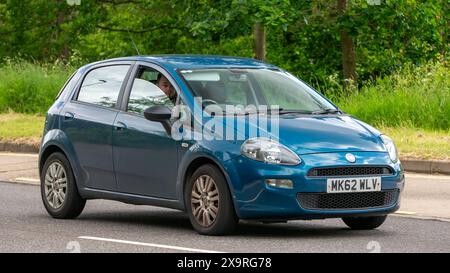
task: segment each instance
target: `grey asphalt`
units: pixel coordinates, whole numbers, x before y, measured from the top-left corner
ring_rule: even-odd
[[[0,181],[19,181],[22,177],[38,183],[39,176],[38,175],[38,154],[26,154],[12,153],[0,152]]]
[[[402,196],[402,201],[399,213],[411,217],[417,217],[431,219],[438,219],[450,221],[450,176],[442,175],[430,175],[407,173],[405,190]],[[38,167],[38,158],[37,154],[0,153],[0,181],[10,181],[20,183],[39,184]]]
[[[190,252],[205,251],[238,252],[368,252],[376,251],[385,252],[450,252],[450,222],[443,221],[415,219],[398,216],[390,216],[383,226],[376,230],[366,231],[351,231],[338,219],[311,221],[293,221],[283,224],[241,223],[235,234],[224,237],[211,237],[199,235],[193,231],[186,215],[178,211],[146,206],[135,206],[112,201],[98,200],[88,201],[86,208],[79,218],[72,220],[59,220],[51,218],[46,212],[40,199],[39,186],[33,185],[0,182],[0,252],[70,252],[76,250],[82,252]],[[111,242],[97,240],[123,240]],[[176,247],[190,248],[182,251]],[[96,237],[87,239],[80,236]]]

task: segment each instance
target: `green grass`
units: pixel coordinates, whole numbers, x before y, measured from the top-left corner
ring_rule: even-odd
[[[394,139],[400,151],[401,157],[432,159],[450,159],[450,71],[448,63],[433,63],[420,67],[406,66],[400,71],[367,84],[359,90],[355,90],[348,96],[330,98],[345,111],[366,122],[376,127]],[[0,68],[0,114],[0,135],[0,139],[38,143],[41,137],[44,120],[44,114],[52,103],[59,90],[75,68],[57,63],[41,65],[26,62],[14,61],[9,61]]]
[[[0,114],[0,141],[6,141],[11,142],[33,144],[38,145],[42,136],[43,128],[44,124],[45,116],[40,115],[20,114],[10,112],[8,113]]]
[[[431,159],[450,160],[450,131],[434,131],[419,129],[396,127],[397,128],[387,127],[380,127],[379,130],[393,138],[399,150],[401,158],[410,158]],[[42,134],[45,117],[41,115],[32,115],[12,113],[0,114],[0,140],[5,141],[21,142],[39,144]]]
[[[401,158],[433,159],[444,160],[450,160],[450,130],[445,131],[443,130],[433,130],[433,131],[421,129],[398,127],[393,128],[391,127],[380,127],[379,130],[392,138],[397,146]]]
[[[421,128],[431,130],[450,130],[450,70],[448,66],[442,63],[437,63],[418,67],[407,66],[401,71],[392,75],[381,78],[363,87],[359,91],[355,90],[350,96],[337,98],[333,100],[343,110],[372,125],[379,126],[417,128]]]
[[[359,90],[354,90],[349,96],[328,96],[345,111],[370,124],[376,126],[419,128],[430,130],[450,130],[450,71],[448,62],[432,63],[419,67],[407,65],[401,70],[391,75],[379,78],[372,82],[368,83]],[[56,95],[75,68],[60,63],[50,64],[36,64],[17,60],[8,62],[0,68],[0,113],[11,111],[18,113],[45,113],[54,100]]]
[[[3,112],[13,111],[19,113],[45,113],[54,100],[58,92],[70,75],[76,69],[59,63],[42,65],[26,62],[14,60],[9,60],[0,69],[0,113]]]

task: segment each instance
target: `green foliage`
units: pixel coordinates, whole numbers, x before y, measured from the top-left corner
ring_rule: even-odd
[[[0,0],[0,57],[20,57],[24,59],[51,62],[61,59],[77,65],[106,58],[137,54],[133,44],[132,38],[141,54],[166,54],[177,53],[234,55],[248,57],[253,57],[252,29],[256,21],[265,24],[267,32],[267,60],[284,68],[308,82],[323,92],[328,94],[342,90],[342,62],[340,38],[340,30],[345,29],[355,42],[359,87],[366,81],[391,73],[401,68],[405,63],[422,64],[447,56],[449,47],[450,7],[448,0],[382,0],[380,5],[369,5],[366,0],[348,0],[348,9],[341,15],[337,10],[337,0],[307,0],[303,1],[281,0],[135,0],[131,1],[111,0],[82,0],[79,6],[71,6],[61,0]]]
[[[11,110],[15,112],[24,113],[45,113],[54,100],[57,94],[74,69],[72,67],[57,63],[46,65],[41,65],[15,60],[13,61],[9,60],[0,69],[0,112],[6,112]]]
[[[449,66],[442,63],[431,63],[420,67],[416,67],[409,65],[400,71],[389,76],[383,77],[362,87],[360,91],[354,93],[348,97],[335,98],[335,103],[345,111],[368,123],[379,126],[400,127],[450,130],[450,70]]]
[[[400,0],[389,0],[379,7],[369,6],[361,6],[353,8],[340,23],[346,25],[357,39],[358,43],[357,49],[358,63],[357,71],[361,78],[366,79],[389,73],[402,67],[404,63],[412,63],[417,65],[424,64],[431,60],[436,60],[448,50],[448,31],[444,31],[448,26],[448,9],[450,5],[449,1],[422,1]]]
[[[96,30],[96,23],[104,18],[104,13],[100,6],[93,1],[82,1],[82,5],[74,7],[69,6],[66,1],[48,0],[0,0],[0,32],[1,36],[0,51],[0,58],[21,56],[30,60],[44,60],[69,59],[72,52],[79,42],[79,38]]]
[[[449,71],[444,65],[430,65],[429,62],[447,62],[450,39],[450,4],[448,0],[381,0],[381,5],[369,5],[366,0],[347,0],[349,8],[343,13],[337,12],[337,0],[135,0],[131,1],[115,0],[81,0],[80,6],[71,6],[62,0],[0,0],[0,112],[10,108],[20,112],[44,112],[73,68],[88,62],[119,56],[137,55],[132,39],[141,54],[214,54],[253,57],[253,40],[252,33],[255,22],[266,26],[267,38],[267,60],[289,71],[328,96],[338,97],[344,108],[365,120],[376,123],[387,122],[393,125],[404,123],[427,128],[448,128],[448,115],[448,81],[438,73]],[[358,80],[353,95],[343,97],[342,54],[340,38],[340,30],[345,30],[352,38],[355,44]],[[430,68],[432,80],[426,84],[413,81],[427,79],[421,73]],[[34,63],[57,63],[58,70],[48,65],[34,65]],[[408,78],[410,86],[402,85],[399,76]],[[21,58],[27,62],[8,62],[6,58]],[[62,65],[59,60],[70,65]],[[392,76],[397,71],[403,71]]]
[[[447,63],[430,63],[420,67],[411,64],[389,76],[382,77],[368,83],[348,96],[332,95],[328,97],[345,111],[364,121],[376,126],[419,128],[434,130],[450,130],[450,69]],[[75,70],[72,66],[59,63],[42,65],[10,59],[0,70],[0,112],[7,112],[11,110],[20,113],[38,113],[43,114],[53,102],[56,95],[69,76]]]
[[[344,28],[352,38],[355,44],[357,65],[356,70],[360,87],[366,81],[389,74],[402,68],[404,64],[411,63],[418,65],[424,64],[431,60],[441,60],[448,54],[449,44],[449,23],[450,5],[448,0],[420,1],[404,0],[391,0],[381,1],[382,5],[368,5],[366,0],[359,0],[349,1],[348,10],[340,16],[336,10],[336,1],[322,0],[314,1],[299,1],[295,3],[297,12],[286,32],[279,28],[269,28],[270,34],[268,38],[268,60],[289,70],[313,85],[314,87],[327,94],[338,92],[342,89],[342,57],[339,31]]]

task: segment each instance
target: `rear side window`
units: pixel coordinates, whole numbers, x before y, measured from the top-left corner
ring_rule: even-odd
[[[80,101],[94,104],[106,107],[114,108],[117,102],[119,93],[130,66],[128,65],[117,65],[115,66],[110,66],[98,68],[91,71],[85,77],[79,92],[77,100]]]
[[[62,94],[67,92],[68,90],[72,90],[74,87],[79,78],[79,74],[78,71],[75,71],[66,82],[61,90],[60,90],[55,99],[58,99]]]

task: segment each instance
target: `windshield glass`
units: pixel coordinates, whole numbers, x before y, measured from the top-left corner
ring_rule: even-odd
[[[311,113],[328,109],[336,109],[334,106],[304,83],[288,73],[274,70],[262,69],[203,69],[201,70],[184,70],[180,71],[182,75],[190,87],[195,97],[201,97],[203,106],[213,104],[225,110],[228,106],[240,107],[255,106],[258,110],[265,106],[268,109],[275,109],[279,108],[282,111],[296,111],[306,113]]]

